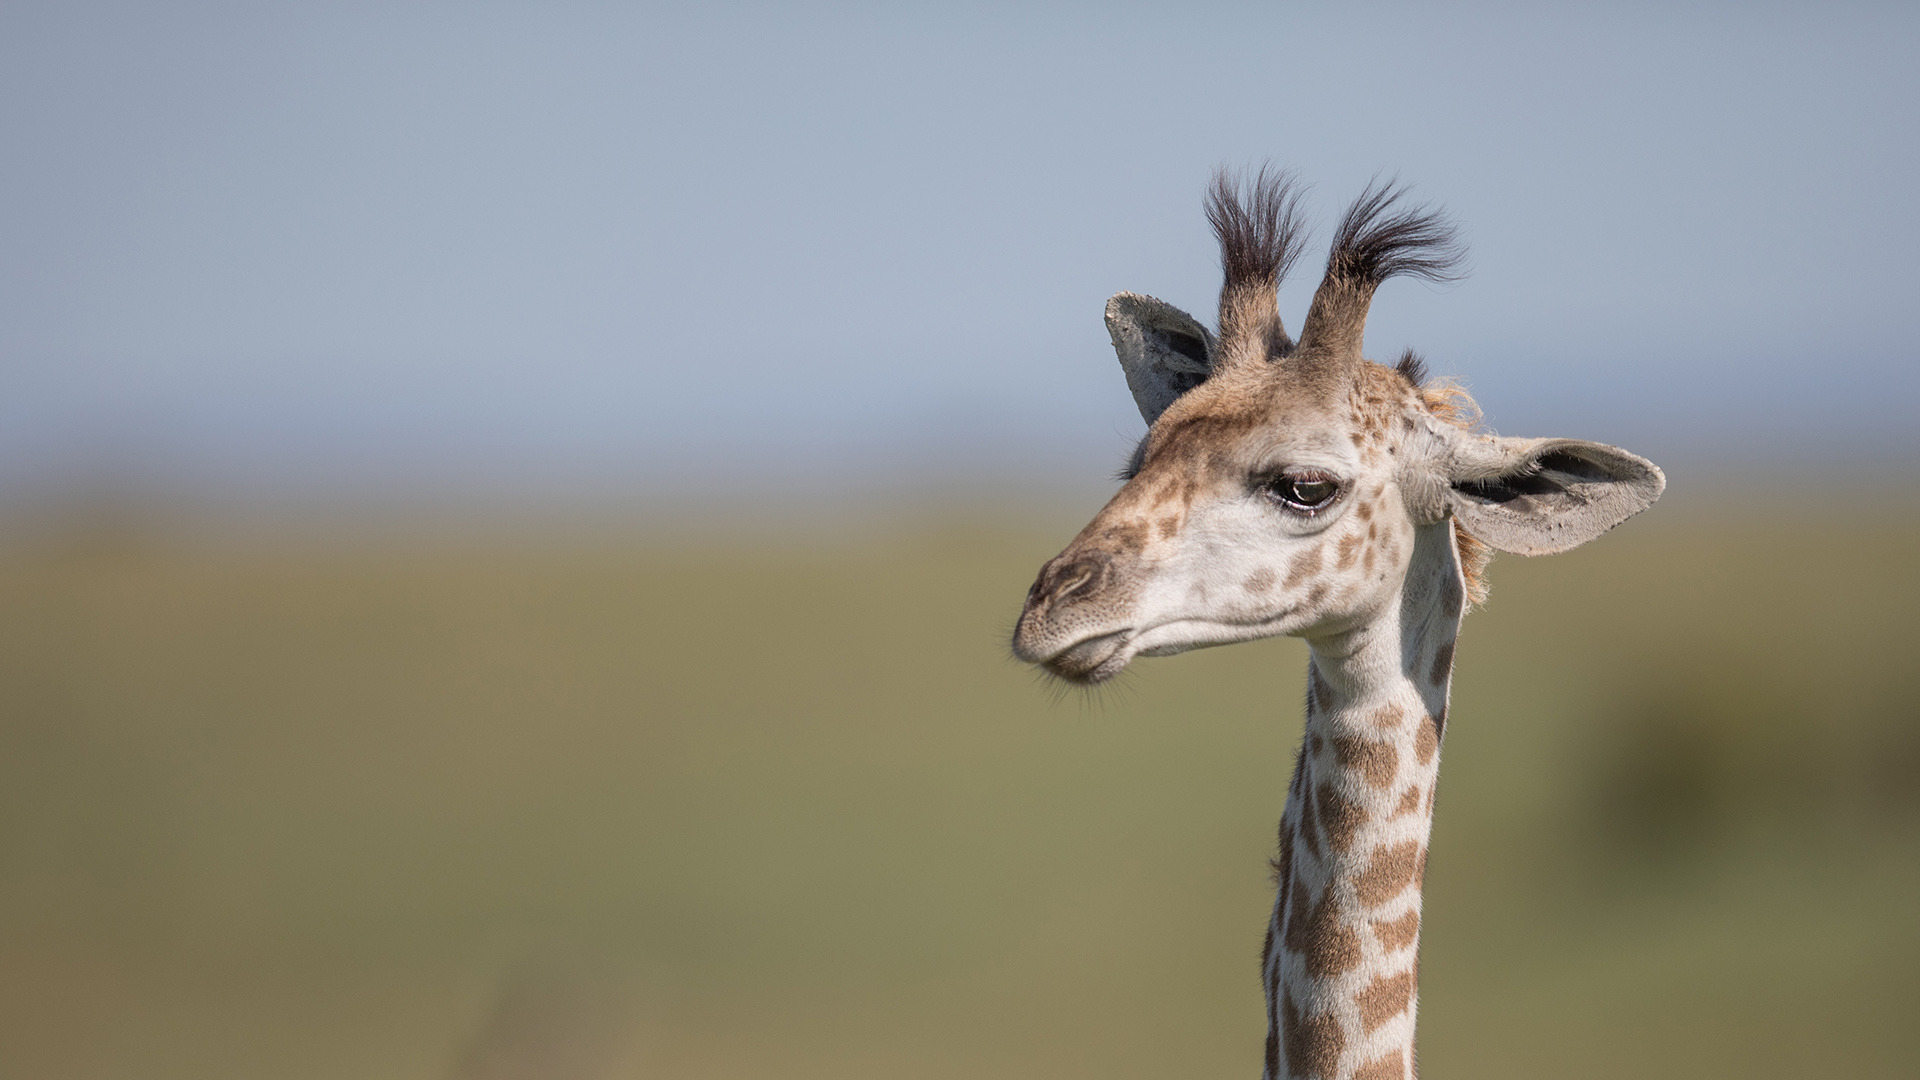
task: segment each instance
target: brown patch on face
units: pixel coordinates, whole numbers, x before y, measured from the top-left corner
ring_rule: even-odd
[[[1358,828],[1370,817],[1363,806],[1349,801],[1329,783],[1321,783],[1316,790],[1319,815],[1330,847],[1336,852],[1346,852]]]
[[[1392,744],[1365,740],[1352,736],[1338,736],[1333,739],[1336,756],[1342,766],[1352,769],[1357,768],[1371,787],[1384,789],[1390,786],[1397,772],[1398,752]]]
[[[1443,685],[1450,674],[1454,656],[1455,646],[1453,642],[1449,642],[1440,647],[1435,656],[1430,674],[1430,682],[1436,686]]]
[[[1426,716],[1420,721],[1416,735],[1416,756],[1422,766],[1428,765],[1432,760],[1439,746],[1439,733],[1437,724],[1433,716]]]
[[[1418,784],[1409,787],[1403,795],[1395,809],[1393,817],[1397,818],[1416,811],[1419,807],[1421,790]]]
[[[1376,938],[1386,952],[1394,952],[1407,946],[1416,940],[1420,923],[1420,913],[1416,911],[1408,911],[1397,919],[1374,921],[1371,926]]]
[[[1363,565],[1363,569],[1365,573],[1370,575],[1373,570],[1376,558],[1376,550],[1373,546],[1369,545],[1364,552]]]
[[[1106,532],[1119,552],[1137,552],[1144,548],[1150,537],[1150,529],[1145,521],[1137,519],[1111,528]]]
[[[1281,1015],[1289,1076],[1310,1080],[1335,1080],[1339,1057],[1344,1047],[1344,1034],[1337,1019],[1329,1013],[1303,1019],[1289,993],[1283,993]]]
[[[1181,477],[1189,489],[1179,496],[1190,501],[1192,487],[1212,470],[1220,450],[1240,443],[1248,434],[1268,422],[1269,410],[1245,394],[1237,394],[1221,380],[1209,380],[1197,396],[1191,393],[1180,400],[1178,409],[1170,409],[1151,432],[1141,476],[1162,472]]]
[[[1158,530],[1162,539],[1171,539],[1179,533],[1182,518],[1178,515],[1170,515],[1160,519],[1158,523]]]
[[[1372,502],[1361,502],[1355,507],[1355,511],[1362,521],[1371,521],[1374,514],[1374,508]]]
[[[1306,598],[1306,605],[1311,608],[1321,603],[1329,592],[1329,586],[1323,581],[1312,586]]]
[[[1400,705],[1389,703],[1374,711],[1368,718],[1368,722],[1377,728],[1386,729],[1397,729],[1403,721],[1405,714]]]
[[[1184,472],[1174,476],[1167,482],[1157,488],[1152,508],[1157,509],[1177,502],[1184,508],[1190,508],[1195,500],[1200,482],[1193,476]]]
[[[1271,591],[1276,581],[1277,576],[1274,571],[1268,568],[1263,568],[1248,576],[1244,583],[1244,587],[1248,593],[1261,594]]]
[[[1359,546],[1363,540],[1356,532],[1342,537],[1337,546],[1336,569],[1344,570],[1350,568],[1356,560]]]
[[[1310,576],[1319,572],[1322,565],[1322,550],[1320,544],[1295,558],[1290,566],[1283,584],[1286,589],[1295,588]]]
[[[1355,893],[1360,902],[1370,908],[1398,896],[1415,878],[1422,855],[1417,840],[1406,840],[1399,843],[1377,847],[1372,853],[1368,867],[1354,878]]]
[[[1364,1030],[1370,1033],[1405,1010],[1410,1002],[1414,987],[1414,974],[1410,971],[1404,971],[1394,975],[1377,977],[1356,996]]]
[[[1404,1051],[1396,1049],[1389,1054],[1360,1066],[1353,1075],[1353,1080],[1406,1080],[1407,1074]]]

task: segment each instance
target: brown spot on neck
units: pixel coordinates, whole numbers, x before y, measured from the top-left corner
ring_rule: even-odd
[[[1354,736],[1344,735],[1334,737],[1333,743],[1337,759],[1342,766],[1359,771],[1369,785],[1378,789],[1385,789],[1391,785],[1397,773],[1398,752],[1391,743],[1364,740]]]
[[[1404,720],[1405,712],[1400,705],[1389,703],[1377,709],[1367,717],[1368,722],[1377,728],[1386,729],[1397,729]]]
[[[1403,971],[1393,975],[1377,976],[1357,996],[1363,1027],[1368,1034],[1408,1008],[1415,987],[1413,971]]]
[[[1293,892],[1283,936],[1283,945],[1290,951],[1302,956],[1307,973],[1316,978],[1329,978],[1353,969],[1362,962],[1361,938],[1356,930],[1341,921],[1331,888],[1325,891],[1317,903],[1308,904],[1305,889],[1296,888]]]
[[[1418,726],[1415,739],[1415,751],[1418,762],[1423,766],[1428,765],[1433,760],[1440,743],[1438,726],[1435,718],[1429,715],[1422,718]]]
[[[1363,806],[1350,801],[1329,782],[1322,782],[1316,790],[1316,800],[1321,821],[1329,845],[1335,852],[1344,853],[1349,847],[1358,828],[1367,822],[1369,815]]]
[[[1353,1080],[1407,1080],[1408,1075],[1404,1050],[1396,1049],[1387,1055],[1361,1065],[1353,1075]]]
[[[1373,907],[1392,899],[1405,890],[1415,879],[1420,867],[1422,853],[1417,840],[1408,840],[1374,848],[1367,868],[1354,877],[1355,896],[1364,906]]]
[[[1418,784],[1409,786],[1399,801],[1392,816],[1398,818],[1417,811],[1419,807],[1421,790]]]
[[[1290,994],[1283,991],[1280,1010],[1286,1054],[1288,1076],[1305,1080],[1336,1080],[1338,1063],[1344,1044],[1344,1034],[1337,1018],[1330,1014],[1302,1017]]]
[[[1373,921],[1370,925],[1383,950],[1390,953],[1397,951],[1413,943],[1417,938],[1420,921],[1419,910],[1411,910],[1396,919]]]

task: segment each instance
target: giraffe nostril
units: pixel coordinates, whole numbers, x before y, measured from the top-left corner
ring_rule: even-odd
[[[1055,601],[1063,600],[1086,589],[1098,580],[1103,569],[1103,564],[1100,560],[1082,558],[1062,567],[1055,577],[1050,593]]]

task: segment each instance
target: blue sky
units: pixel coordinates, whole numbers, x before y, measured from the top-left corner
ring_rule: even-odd
[[[1471,385],[1501,432],[1591,437],[1718,468],[1782,461],[1920,462],[1915,355],[1920,9],[1911,5],[1506,7],[1236,5],[108,5],[10,3],[0,20],[0,495],[100,482],[283,497],[369,490],[620,493],[688,483],[726,488],[924,475],[1076,479],[1110,470],[1140,430],[1099,318],[1105,297],[1123,288],[1155,294],[1209,319],[1219,272],[1199,201],[1212,168],[1271,160],[1300,171],[1321,226],[1281,310],[1297,326],[1332,217],[1376,173],[1396,174],[1456,215],[1472,247],[1471,276],[1454,287],[1392,282],[1376,300],[1367,351],[1387,360],[1409,345]]]

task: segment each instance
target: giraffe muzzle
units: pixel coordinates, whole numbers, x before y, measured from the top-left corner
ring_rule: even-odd
[[[1116,674],[1127,663],[1124,646],[1131,635],[1131,628],[1113,618],[1113,559],[1107,552],[1082,550],[1063,554],[1045,565],[1030,589],[1013,641],[1013,651],[1020,660],[1040,665],[1053,674],[1073,682],[1094,683]]]

